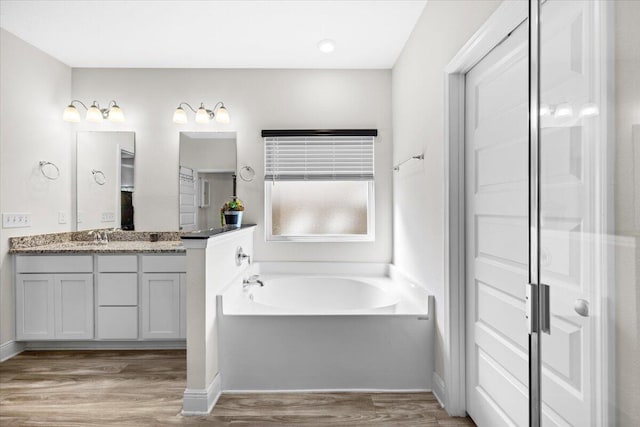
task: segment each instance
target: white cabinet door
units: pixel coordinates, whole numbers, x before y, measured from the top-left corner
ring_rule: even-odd
[[[16,336],[17,340],[33,340],[54,339],[54,294],[53,275],[41,274],[18,274],[16,284]]]
[[[93,321],[94,317],[93,274],[57,274],[54,278],[55,335],[55,339],[92,339],[94,335]]]
[[[102,306],[98,307],[97,326],[97,338],[105,340],[134,340],[138,338],[138,306]]]
[[[142,339],[180,339],[180,273],[145,273],[142,279]]]

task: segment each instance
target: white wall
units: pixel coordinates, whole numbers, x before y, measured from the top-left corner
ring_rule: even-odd
[[[393,262],[398,268],[417,282],[424,284],[436,297],[436,372],[443,377],[443,359],[444,313],[442,308],[444,300],[444,167],[444,67],[498,6],[501,1],[448,1],[430,0],[424,10],[392,71],[393,151],[393,161],[397,163],[419,153],[425,152],[425,161],[410,163],[394,176],[393,222],[394,226]]]
[[[4,30],[0,29],[0,209],[4,213],[32,213],[32,228],[0,229],[0,345],[14,339],[14,307],[12,266],[8,254],[8,237],[51,232],[69,231],[71,226],[70,216],[71,204],[71,177],[74,172],[71,161],[71,132],[69,126],[61,120],[62,109],[70,102],[71,84],[71,68],[49,56]],[[54,181],[47,180],[41,174],[37,163],[42,160],[53,162],[60,168],[60,177]],[[67,224],[58,224],[58,211],[66,212],[68,219]]]
[[[176,172],[178,168],[179,131],[237,131],[238,164],[252,166],[256,172],[256,179],[249,183],[238,180],[238,195],[246,204],[244,222],[257,224],[255,254],[256,260],[390,262],[392,249],[391,120],[391,72],[387,70],[237,70],[183,69],[73,69],[73,97],[87,101],[96,99],[103,103],[115,98],[126,114],[127,122],[123,124],[102,123],[101,129],[128,129],[136,132],[136,230],[178,230],[178,187]],[[378,128],[379,134],[376,145],[376,241],[372,243],[265,243],[263,224],[263,178],[264,174],[262,129],[281,129],[285,128]],[[177,125],[172,122],[172,115],[179,102],[184,101],[194,104],[202,102],[210,106],[222,99],[231,114],[231,124],[223,125],[214,121],[204,125],[195,124],[191,114],[189,124]],[[77,129],[96,128],[93,124],[81,123]]]
[[[236,144],[236,139],[226,139],[192,138],[183,133],[179,135],[180,141],[179,156],[180,166],[188,167],[192,169],[199,170],[236,171],[237,167]]]

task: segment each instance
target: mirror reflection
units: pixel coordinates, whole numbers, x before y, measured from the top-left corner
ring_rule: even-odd
[[[77,132],[76,188],[76,222],[78,231],[103,228],[120,228],[124,230],[135,230],[133,201],[135,168],[135,132]]]
[[[180,132],[179,163],[179,183],[180,187],[179,206],[180,231],[192,231],[220,227],[220,207],[231,197],[233,190],[233,176],[236,172],[237,157],[236,150],[236,132]]]

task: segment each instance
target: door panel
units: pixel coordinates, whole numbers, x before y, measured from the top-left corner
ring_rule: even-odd
[[[542,425],[596,426],[602,410],[601,400],[596,399],[597,367],[602,347],[596,334],[600,317],[594,306],[591,317],[582,317],[573,309],[576,300],[595,301],[597,291],[604,286],[595,272],[607,264],[600,256],[599,236],[607,233],[598,217],[606,208],[597,194],[607,185],[598,154],[598,141],[592,137],[600,119],[596,117],[585,118],[580,116],[582,106],[592,101],[597,91],[598,69],[595,60],[597,46],[593,37],[597,34],[596,17],[597,2],[584,0],[568,1],[550,0],[543,4],[541,11],[541,61],[540,69],[542,117],[540,134],[541,194],[540,281],[550,287],[550,334],[541,334],[542,392]]]
[[[528,420],[528,338],[525,314],[525,288],[528,278],[528,208],[527,189],[528,183],[527,152],[528,148],[527,67],[526,25],[522,25],[473,68],[466,77],[465,171],[466,175],[467,351],[467,411],[479,426],[527,426]]]

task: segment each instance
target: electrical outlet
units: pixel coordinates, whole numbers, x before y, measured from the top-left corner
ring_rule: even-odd
[[[67,213],[66,211],[59,211],[58,214],[58,223],[61,224],[66,224],[68,220]]]
[[[32,223],[30,213],[2,213],[2,228],[26,228],[31,227]]]
[[[114,222],[115,220],[115,213],[113,212],[103,212],[101,216],[101,222]]]

